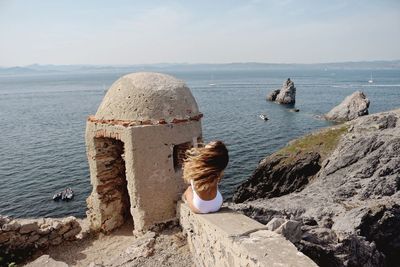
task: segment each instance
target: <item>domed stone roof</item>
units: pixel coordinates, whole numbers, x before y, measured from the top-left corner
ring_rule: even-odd
[[[142,72],[125,75],[117,80],[110,88],[106,94],[96,113],[95,118],[101,120],[106,120],[155,121],[164,120],[167,122],[171,122],[175,119],[179,120],[191,118],[200,114],[198,108],[197,104],[191,92],[184,82],[168,75],[158,73]]]

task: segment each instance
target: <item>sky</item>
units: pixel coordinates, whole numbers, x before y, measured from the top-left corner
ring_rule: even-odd
[[[400,60],[400,0],[354,0],[350,1],[338,0],[325,1],[315,0],[259,0],[247,1],[243,0],[195,1],[149,1],[117,0],[113,1],[93,0],[0,0],[0,66],[22,66],[32,64],[59,64],[124,65],[166,63],[221,63],[244,62],[287,63],[310,63],[381,60]]]

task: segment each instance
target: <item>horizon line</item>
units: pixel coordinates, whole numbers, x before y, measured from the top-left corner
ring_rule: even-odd
[[[99,66],[118,67],[141,66],[164,65],[220,65],[243,64],[259,64],[282,65],[307,65],[330,64],[340,64],[363,63],[368,63],[387,62],[387,63],[400,61],[400,59],[386,60],[377,59],[375,60],[358,60],[327,62],[302,63],[289,63],[267,62],[248,61],[242,62],[231,62],[221,63],[199,62],[194,63],[182,62],[170,62],[148,63],[121,64],[92,64],[88,63],[66,64],[42,63],[34,63],[23,65],[0,65],[0,68],[13,68],[17,67],[26,68],[32,66]]]

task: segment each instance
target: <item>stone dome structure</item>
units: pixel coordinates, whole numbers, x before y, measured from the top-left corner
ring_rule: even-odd
[[[176,219],[176,204],[187,187],[182,178],[182,169],[186,150],[199,145],[202,141],[201,114],[194,98],[189,89],[184,82],[166,74],[140,72],[129,74],[121,77],[113,84],[106,94],[96,114],[88,117],[85,134],[87,155],[90,171],[90,178],[93,189],[87,200],[88,210],[87,215],[90,222],[90,228],[95,231],[109,232],[128,222],[138,232],[144,231],[158,224]],[[155,195],[154,192],[163,192]]]
[[[197,104],[191,92],[184,82],[173,77],[165,74],[146,72],[127,74],[119,79],[110,87],[96,113],[94,118],[102,120],[150,121],[154,122],[162,120],[168,123],[174,120],[187,120],[200,114]]]

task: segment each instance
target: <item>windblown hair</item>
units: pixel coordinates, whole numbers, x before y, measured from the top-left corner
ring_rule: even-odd
[[[206,191],[217,184],[221,178],[223,170],[225,169],[229,161],[228,151],[225,145],[222,141],[213,141],[203,147],[189,149],[186,153],[187,158],[185,159],[183,167],[183,178],[188,184],[192,179],[194,182],[194,186],[197,192],[201,192]]]

